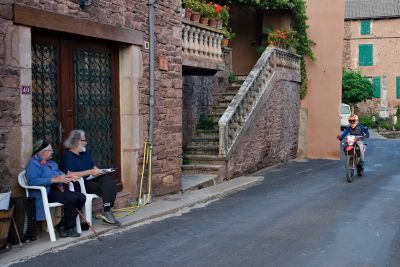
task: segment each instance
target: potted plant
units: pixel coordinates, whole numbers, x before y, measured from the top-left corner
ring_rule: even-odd
[[[235,38],[236,34],[232,32],[231,28],[229,27],[223,27],[222,32],[224,38],[222,40],[222,46],[228,46],[229,42],[229,40],[231,40]]]
[[[186,0],[185,3],[185,7],[191,10],[191,16],[190,18],[192,21],[199,22],[200,18],[200,12],[202,9],[202,5],[203,5],[200,1],[196,0]]]
[[[205,3],[201,3],[201,8],[200,12],[201,16],[200,21],[201,24],[208,25],[209,18],[213,16],[214,12],[214,8],[213,5]]]
[[[275,30],[277,31],[273,31],[269,32],[268,37],[268,45],[271,46],[269,47],[274,46],[282,48],[286,48],[288,40],[288,34],[286,30]]]
[[[210,13],[209,17],[209,21],[208,25],[211,27],[216,27],[217,25],[217,21],[220,20],[221,20],[221,12],[223,8],[221,5],[214,3],[211,2],[207,4],[211,6],[212,6],[213,12]]]
[[[229,22],[229,6],[225,6],[227,5],[223,6],[220,12],[220,17],[218,22],[217,23],[217,27],[218,29],[222,29],[223,27],[227,27]]]

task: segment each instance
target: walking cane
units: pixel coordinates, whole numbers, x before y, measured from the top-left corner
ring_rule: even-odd
[[[15,232],[17,236],[19,243],[19,247],[21,248],[23,247],[19,233],[19,231],[17,227],[16,223],[14,219],[14,217],[12,217],[12,220]]]
[[[91,223],[89,223],[83,215],[79,210],[79,209],[76,208],[77,211],[80,216],[89,227],[91,230],[95,235],[99,241],[102,241],[102,239],[92,226]]]

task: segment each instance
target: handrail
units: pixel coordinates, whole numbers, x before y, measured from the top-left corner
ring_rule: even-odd
[[[219,155],[222,157],[229,157],[230,152],[233,151],[234,147],[238,142],[237,141],[240,137],[246,131],[255,115],[260,104],[264,103],[272,89],[272,86],[278,78],[277,70],[288,70],[296,74],[296,81],[300,81],[300,56],[278,48],[267,48],[263,53],[252,70],[227,108],[219,121]]]

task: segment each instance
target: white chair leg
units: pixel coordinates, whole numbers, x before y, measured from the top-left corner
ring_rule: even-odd
[[[54,228],[50,211],[50,209],[49,207],[45,208],[47,207],[44,208],[46,220],[48,231],[49,231],[50,239],[52,242],[56,241],[56,238]]]
[[[92,202],[93,198],[89,197],[91,198],[87,198],[85,205],[85,216],[87,221],[92,225]]]
[[[79,213],[76,218],[76,225],[77,233],[82,233],[81,225],[79,215]]]

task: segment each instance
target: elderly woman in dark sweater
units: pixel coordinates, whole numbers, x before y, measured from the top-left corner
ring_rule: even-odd
[[[64,146],[69,150],[64,153],[62,161],[61,168],[65,173],[72,172],[76,175],[84,178],[87,193],[97,194],[99,196],[103,199],[103,212],[98,215],[102,219],[104,223],[119,226],[120,223],[114,216],[111,209],[115,203],[117,189],[116,184],[109,175],[103,173],[100,169],[96,167],[90,152],[86,149],[87,143],[85,132],[82,130],[72,130],[68,138],[64,143]],[[88,180],[88,176],[95,176],[95,178]],[[76,188],[80,185],[76,183]]]

